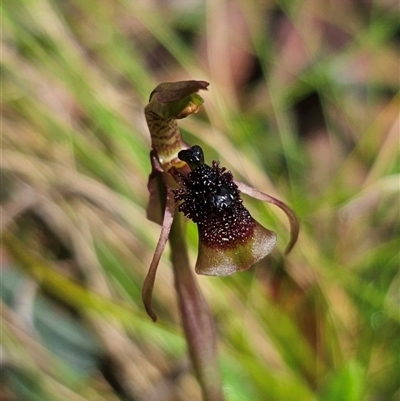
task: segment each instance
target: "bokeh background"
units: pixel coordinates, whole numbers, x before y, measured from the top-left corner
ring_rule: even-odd
[[[294,400],[299,401],[400,401],[399,226],[399,57],[400,45],[399,6],[396,0],[291,1],[247,0],[84,0],[6,0],[2,1],[1,110],[1,230],[1,399],[7,401],[119,401],[200,401],[200,391],[188,361],[176,303],[168,249],[161,260],[154,293],[154,306],[160,320],[154,325],[145,313],[139,296],[161,227],[145,219],[150,142],[143,111],[152,90],[161,82],[197,79],[211,82],[201,112],[179,123],[186,142],[203,146],[208,164],[215,158],[232,171],[235,177],[287,202],[302,221],[299,242],[288,257],[281,256],[288,239],[288,222],[280,210],[245,197],[245,203],[255,218],[278,233],[279,241],[274,252],[248,271],[225,278],[197,277],[216,319],[225,395],[228,401]],[[197,235],[195,224],[188,223],[187,240],[193,265],[196,259]]]

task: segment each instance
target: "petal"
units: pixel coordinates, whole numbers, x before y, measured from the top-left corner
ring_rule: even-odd
[[[147,187],[149,192],[149,201],[146,210],[146,216],[149,220],[161,225],[163,220],[163,211],[165,207],[166,192],[165,179],[163,176],[163,170],[161,165],[154,151],[151,151],[150,156],[152,170],[149,176]]]
[[[285,256],[289,253],[297,241],[300,227],[299,222],[295,214],[292,209],[288,207],[285,203],[273,197],[243,183],[235,180],[234,182],[238,187],[241,192],[246,194],[256,199],[267,202],[273,204],[277,206],[284,211],[289,220],[290,226],[290,240],[285,250]]]
[[[239,242],[230,247],[211,246],[206,244],[199,239],[199,244],[198,257],[195,268],[196,272],[201,275],[222,276],[230,275],[238,271],[248,270],[252,265],[263,258],[271,252],[276,243],[277,238],[275,233],[263,227],[254,220],[255,225],[253,234],[243,243]]]
[[[165,210],[163,219],[161,232],[151,264],[142,289],[142,297],[143,303],[148,314],[154,322],[157,320],[157,316],[152,309],[152,294],[157,270],[159,262],[169,236],[176,208],[173,195],[172,195],[171,191],[168,191]]]

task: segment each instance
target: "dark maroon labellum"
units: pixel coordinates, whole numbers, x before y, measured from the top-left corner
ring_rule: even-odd
[[[243,205],[238,188],[234,182],[231,172],[219,167],[219,162],[213,161],[212,166],[204,165],[201,149],[198,145],[179,153],[179,157],[193,169],[187,176],[182,176],[181,188],[173,190],[176,202],[181,202],[177,209],[198,225],[200,238],[208,247],[230,248],[240,243],[245,243],[254,232],[255,223],[250,214]]]

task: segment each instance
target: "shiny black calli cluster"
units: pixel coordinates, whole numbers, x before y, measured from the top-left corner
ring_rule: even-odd
[[[243,205],[238,188],[234,182],[231,172],[219,167],[219,162],[213,161],[212,166],[204,165],[204,157],[202,149],[198,146],[193,146],[192,148],[179,152],[178,157],[187,163],[192,170],[188,175],[181,177],[181,188],[173,190],[176,202],[181,202],[177,209],[198,225],[201,240],[208,246],[227,248],[232,247],[239,243],[244,243],[253,233],[255,223],[250,214]]]

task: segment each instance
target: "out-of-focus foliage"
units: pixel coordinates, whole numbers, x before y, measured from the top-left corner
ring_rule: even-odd
[[[7,0],[2,3],[2,80],[1,205],[2,218],[1,397],[5,400],[151,400],[200,400],[199,388],[189,366],[176,307],[168,256],[162,258],[154,294],[160,322],[153,324],[144,313],[139,294],[161,228],[145,219],[150,142],[143,111],[151,91],[161,82],[200,78],[211,83],[202,112],[180,123],[186,142],[204,147],[207,163],[216,158],[240,179],[291,204],[301,222],[300,242],[286,259],[281,256],[289,234],[284,214],[260,203],[244,199],[255,218],[279,234],[277,250],[251,270],[228,278],[198,278],[216,318],[226,397],[228,401],[301,400],[395,401],[400,399],[399,262],[399,11],[397,1],[348,0],[339,2],[293,1],[105,1]],[[194,262],[197,242],[195,226],[189,222],[187,238]]]

